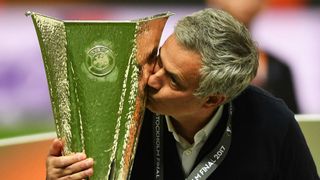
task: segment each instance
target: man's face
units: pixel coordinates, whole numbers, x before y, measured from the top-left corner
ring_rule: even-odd
[[[205,100],[197,98],[193,94],[195,89],[198,88],[200,77],[201,58],[200,54],[186,49],[177,42],[174,35],[171,35],[164,44],[160,50],[160,54],[158,58],[153,71],[148,80],[148,91],[147,108],[154,112],[171,116],[177,119],[177,118],[186,117],[198,111],[202,106]]]

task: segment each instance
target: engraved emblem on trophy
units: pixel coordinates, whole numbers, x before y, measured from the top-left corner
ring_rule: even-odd
[[[113,51],[109,48],[105,46],[101,45],[97,45],[89,50],[87,53],[86,66],[88,69],[88,71],[94,75],[98,76],[102,76],[106,75],[112,71],[115,65]]]
[[[157,52],[162,32],[167,20],[172,13],[164,13],[132,21],[101,21],[61,20],[32,12],[26,13],[31,16],[37,33],[47,78],[52,107],[56,128],[57,136],[65,141],[64,146],[64,155],[76,152],[84,152],[95,160],[94,169],[94,175],[89,179],[96,180],[107,179],[111,180],[118,179],[124,180],[129,178],[144,112],[146,96],[144,90],[150,71],[146,71],[152,58]]]

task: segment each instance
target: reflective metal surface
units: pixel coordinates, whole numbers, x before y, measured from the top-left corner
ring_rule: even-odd
[[[114,22],[108,21],[64,21],[29,12],[33,20],[37,33],[45,67],[56,127],[57,135],[65,141],[64,154],[66,155],[75,152],[83,151],[95,160],[94,173],[91,179],[127,179],[130,174],[145,107],[145,94],[144,89],[152,67],[152,62],[156,56],[162,31],[168,18],[172,13],[165,13],[133,21]]]

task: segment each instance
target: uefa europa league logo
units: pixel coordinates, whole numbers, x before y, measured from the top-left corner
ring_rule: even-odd
[[[111,49],[107,47],[102,45],[98,45],[90,49],[87,53],[87,55],[86,66],[91,74],[98,76],[102,76],[106,75],[112,71],[115,65],[115,62],[113,53]]]

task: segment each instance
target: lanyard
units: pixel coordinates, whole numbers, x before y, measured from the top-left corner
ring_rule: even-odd
[[[161,143],[163,135],[163,130],[164,116],[162,116],[158,114],[154,114],[153,117],[153,142],[154,162],[155,170],[154,175],[155,173],[155,180],[163,180],[163,144]]]
[[[231,126],[231,122],[233,110],[232,104],[229,102],[228,118],[227,125],[225,130],[218,144],[210,153],[205,156],[202,160],[193,170],[185,180],[204,180],[208,178],[216,169],[219,166],[226,156],[230,147],[232,131]],[[153,126],[154,152],[155,180],[164,180],[163,173],[163,142],[162,144],[163,130],[164,116],[160,116],[159,114],[155,114],[153,120]]]

